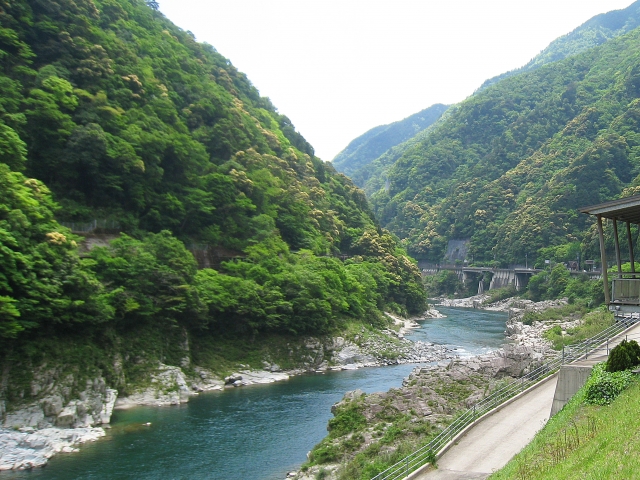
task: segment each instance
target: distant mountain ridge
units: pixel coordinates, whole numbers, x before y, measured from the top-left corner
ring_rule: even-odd
[[[469,254],[477,261],[506,264],[551,257],[558,261],[576,259],[576,252],[591,256],[597,255],[597,239],[590,221],[577,213],[578,207],[636,193],[640,185],[640,28],[595,47],[525,73],[515,74],[478,92],[459,104],[449,108],[443,118],[424,133],[395,148],[392,161],[383,170],[375,171],[382,157],[374,161],[370,169],[376,173],[365,186],[378,220],[402,239],[402,243],[414,256],[432,261],[441,260],[450,239],[470,239]],[[617,19],[626,25],[634,21],[636,9],[625,9],[632,14],[629,20]]]
[[[393,144],[387,150],[380,152],[371,148],[371,144],[384,136],[389,128],[397,124],[404,123],[436,106],[435,105],[403,120],[392,124],[375,127],[351,142],[332,162],[335,168],[349,176],[354,183],[365,191],[368,197],[380,189],[388,186],[387,172],[402,155],[424,139],[432,129],[444,120],[444,116],[418,132],[413,136]],[[507,78],[534,70],[550,63],[556,62],[603,44],[609,40],[620,36],[640,26],[640,0],[638,0],[626,8],[597,15],[569,33],[555,40],[524,66],[496,76],[485,81],[474,94],[478,94],[486,88]],[[362,161],[369,154],[379,156]],[[455,110],[455,106],[447,111],[447,115]]]
[[[339,171],[349,176],[358,170],[366,166],[393,147],[400,144],[413,137],[434,123],[446,110],[448,106],[441,104],[435,104],[402,120],[385,125],[378,126],[371,129],[355,139],[331,161],[334,167]]]
[[[546,64],[561,60],[600,45],[614,38],[622,35],[640,26],[640,0],[639,0],[624,9],[615,10],[595,16],[571,32],[558,38],[552,42],[529,62],[520,68],[501,74],[485,81],[479,91],[505,78],[536,69]]]

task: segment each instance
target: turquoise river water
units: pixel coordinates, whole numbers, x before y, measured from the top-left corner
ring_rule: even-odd
[[[0,472],[0,480],[35,479],[170,479],[283,480],[288,471],[297,469],[306,457],[306,453],[326,435],[326,424],[331,417],[330,406],[341,399],[345,392],[359,388],[369,393],[401,386],[402,381],[416,365],[408,364],[294,377],[285,382],[232,389],[199,395],[182,406],[164,407],[143,407],[115,412],[106,437],[98,442],[82,445],[79,453],[56,455],[45,468],[27,472]],[[487,352],[503,345],[506,314],[479,310],[439,307],[447,318],[422,321],[420,329],[414,331],[409,338],[447,345],[462,356]]]

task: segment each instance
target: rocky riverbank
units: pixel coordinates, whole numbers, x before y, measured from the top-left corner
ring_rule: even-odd
[[[58,453],[70,453],[78,451],[77,447],[83,443],[96,440],[104,436],[105,432],[101,425],[109,424],[117,397],[117,391],[107,387],[105,380],[101,377],[86,381],[86,388],[76,396],[72,394],[74,385],[73,378],[66,377],[61,382],[55,382],[55,372],[49,369],[42,369],[34,374],[31,390],[44,391],[40,401],[11,412],[5,413],[0,434],[0,470],[27,469],[44,466],[51,457]]]
[[[566,304],[565,300],[537,302],[513,298],[491,304],[485,304],[489,296],[481,295],[465,299],[445,300],[438,303],[444,306],[478,308],[509,313],[505,334],[510,342],[502,348],[488,354],[464,358],[453,358],[429,367],[416,367],[410,375],[404,379],[402,388],[368,395],[360,391],[348,392],[343,399],[331,409],[336,419],[346,412],[353,416],[355,411],[364,418],[359,428],[339,437],[329,435],[309,456],[313,463],[328,451],[343,452],[335,457],[337,462],[319,462],[304,471],[292,472],[289,477],[298,480],[313,480],[321,471],[324,479],[335,479],[339,470],[347,468],[349,460],[359,454],[367,456],[391,455],[402,444],[413,444],[418,445],[422,438],[449,423],[457,413],[473,405],[490,393],[498,386],[511,381],[530,370],[536,368],[550,351],[550,342],[543,337],[543,333],[554,325],[537,321],[530,325],[523,324],[522,319],[526,312],[537,312]],[[561,321],[562,328],[569,328],[580,320]],[[402,435],[393,435],[400,430]]]
[[[105,436],[105,429],[98,427],[60,428],[52,427],[35,430],[28,427],[24,427],[16,431],[4,429],[0,429],[0,471],[15,469],[30,469],[44,466],[52,456],[58,453],[72,453],[78,451],[78,446],[86,442],[95,441]]]
[[[416,362],[434,362],[452,358],[454,353],[441,346],[425,342],[412,342],[404,337],[410,329],[419,327],[415,320],[440,316],[436,310],[431,310],[420,317],[408,320],[389,315],[395,322],[396,329],[377,330],[364,328],[351,336],[318,338],[310,337],[290,346],[290,357],[295,358],[299,368],[283,370],[275,361],[266,357],[260,370],[243,365],[225,378],[221,378],[208,369],[191,365],[187,354],[180,367],[160,363],[149,369],[147,381],[127,396],[118,396],[117,390],[107,386],[103,377],[87,380],[86,388],[78,394],[71,393],[78,390],[73,374],[61,377],[59,370],[43,367],[34,374],[31,384],[31,393],[40,399],[15,411],[5,412],[5,404],[0,401],[0,416],[2,420],[0,431],[0,470],[32,468],[42,466],[56,453],[76,451],[81,443],[95,440],[105,435],[102,425],[108,425],[114,408],[129,408],[142,405],[177,405],[188,401],[191,396],[208,391],[281,381],[302,373],[354,369],[364,367]],[[115,358],[114,369],[120,371],[121,359]]]

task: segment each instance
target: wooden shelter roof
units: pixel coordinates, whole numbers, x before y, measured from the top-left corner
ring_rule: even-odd
[[[635,224],[640,224],[640,195],[637,195],[610,201],[599,204],[581,208],[580,212],[586,214],[600,216],[603,218],[614,219]]]

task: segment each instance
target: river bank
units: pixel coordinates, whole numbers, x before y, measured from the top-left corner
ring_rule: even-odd
[[[9,412],[4,412],[4,403],[0,409],[3,421],[0,430],[0,470],[29,469],[44,466],[54,454],[75,452],[82,443],[94,441],[104,436],[114,409],[124,409],[147,405],[159,406],[178,405],[203,392],[285,381],[294,376],[312,372],[322,372],[407,363],[433,362],[452,357],[453,353],[441,346],[426,342],[413,342],[405,338],[406,333],[419,326],[415,320],[439,317],[439,312],[432,310],[417,318],[405,319],[388,314],[396,326],[380,331],[362,328],[355,334],[340,337],[316,338],[310,337],[291,347],[290,356],[301,359],[298,369],[283,369],[268,357],[263,360],[263,369],[259,370],[245,365],[223,378],[205,368],[191,365],[187,356],[180,367],[160,363],[148,370],[147,383],[125,397],[118,397],[118,391],[108,387],[102,376],[87,381],[87,388],[75,397],[72,393],[75,381],[72,377],[61,380],[55,378],[55,371],[43,368],[34,375],[31,387],[32,391],[43,392],[39,401]]]
[[[551,344],[542,334],[557,323],[569,329],[577,320],[549,323],[539,322],[527,326],[521,321],[527,312],[537,312],[567,304],[565,300],[538,302],[513,298],[491,304],[483,303],[490,297],[482,295],[464,299],[446,300],[436,303],[436,309],[440,306],[476,309],[508,313],[504,331],[508,343],[492,352],[463,358],[456,357],[433,366],[415,368],[403,382],[402,388],[379,393],[365,395],[360,392],[348,392],[343,399],[332,408],[335,423],[344,415],[356,411],[364,419],[358,428],[338,436],[330,434],[309,454],[309,462],[300,472],[291,472],[290,478],[298,480],[311,480],[320,474],[329,480],[346,474],[357,477],[364,467],[381,458],[398,459],[420,445],[423,440],[446,426],[458,412],[468,408],[500,386],[537,367],[551,349]],[[346,452],[331,462],[321,461],[331,449]]]

